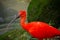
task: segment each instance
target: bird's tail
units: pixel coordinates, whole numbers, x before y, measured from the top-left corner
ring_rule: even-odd
[[[59,31],[59,37],[60,35],[60,29]]]
[[[58,30],[57,35],[58,36],[60,36],[60,30]]]

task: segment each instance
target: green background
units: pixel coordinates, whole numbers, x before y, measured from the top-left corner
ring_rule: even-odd
[[[32,38],[29,34],[30,33],[28,33],[23,29],[22,28],[19,23],[19,19],[18,19],[8,27],[7,26],[10,21],[14,18],[15,18],[18,13],[18,11],[22,9],[27,11],[27,20],[28,22],[37,21],[42,21],[48,23],[48,24],[53,26],[57,28],[58,30],[60,27],[60,5],[59,7],[60,3],[60,0],[30,0],[32,1],[28,0],[0,0],[0,40],[36,40],[36,38]],[[8,28],[8,29],[7,30],[7,28]],[[54,39],[54,38],[53,37],[53,39]],[[55,38],[55,40],[56,40],[56,39]]]

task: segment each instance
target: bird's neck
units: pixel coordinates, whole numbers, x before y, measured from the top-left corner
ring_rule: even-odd
[[[20,20],[20,24],[23,28],[24,25],[26,25],[26,21],[25,23],[26,19],[26,15],[25,17],[21,17]]]
[[[25,29],[27,32],[29,29],[29,27],[27,27],[26,16],[25,17],[21,17],[20,20],[20,24],[24,30]]]
[[[21,17],[20,20],[21,27],[22,26],[26,24],[25,20],[26,22],[26,17]]]

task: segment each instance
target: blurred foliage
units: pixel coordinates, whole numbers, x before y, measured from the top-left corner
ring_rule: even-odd
[[[57,28],[59,28],[60,26],[60,5],[59,7],[60,3],[60,0],[32,0],[29,5],[27,10],[28,14],[28,18],[27,16],[28,22],[35,21],[42,21],[47,23]]]
[[[0,35],[0,40],[27,40],[27,37],[29,37],[27,33],[23,30],[21,29],[22,30],[16,29],[15,30],[11,30],[11,31],[4,33],[6,34]]]
[[[59,8],[60,7],[59,4],[60,4],[60,0],[31,0],[31,1],[28,7],[27,12],[28,12],[28,22],[31,22],[31,21],[43,21],[49,23],[51,25],[59,27],[60,26],[60,12],[59,11],[60,11],[60,8]],[[16,8],[19,9],[19,8],[17,8],[18,4],[17,2],[20,2],[20,0],[12,0],[12,4],[10,0],[8,1],[8,0],[5,1],[3,0],[0,0],[4,2],[0,2],[0,19],[1,19],[1,16],[3,20],[4,20],[3,23],[1,24],[1,22],[0,22],[0,29],[6,28],[6,26],[10,22],[12,18],[13,20],[14,16],[11,16],[17,13],[17,12],[16,10],[14,10],[14,7],[16,9]],[[8,27],[9,29],[8,31],[3,34],[0,35],[0,40],[37,40],[35,38],[33,38],[29,35],[29,33],[26,32],[25,30],[24,30],[20,27],[19,22],[16,22],[20,20],[15,21],[15,23],[12,23],[12,25],[10,25],[10,27]],[[6,31],[5,29],[3,31],[0,31],[1,34],[2,32]],[[5,6],[5,2],[7,5]],[[13,8],[12,10],[11,8]],[[23,7],[22,9],[24,9]],[[12,29],[10,29],[11,27]],[[27,1],[28,2],[28,0]],[[16,1],[18,1],[16,2]],[[21,4],[21,3],[19,5]],[[11,4],[9,5],[9,4]],[[22,0],[21,1],[22,1]],[[25,0],[24,1],[25,1]],[[6,2],[7,1],[7,2]],[[3,5],[4,4],[4,5]],[[17,6],[16,6],[17,5]],[[23,6],[23,5],[22,5]],[[20,6],[19,6],[20,7]],[[10,13],[11,13],[11,14]]]

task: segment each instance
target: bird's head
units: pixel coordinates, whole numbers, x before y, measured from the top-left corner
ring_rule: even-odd
[[[24,10],[20,10],[19,13],[19,17],[25,17],[26,15],[26,11]]]

